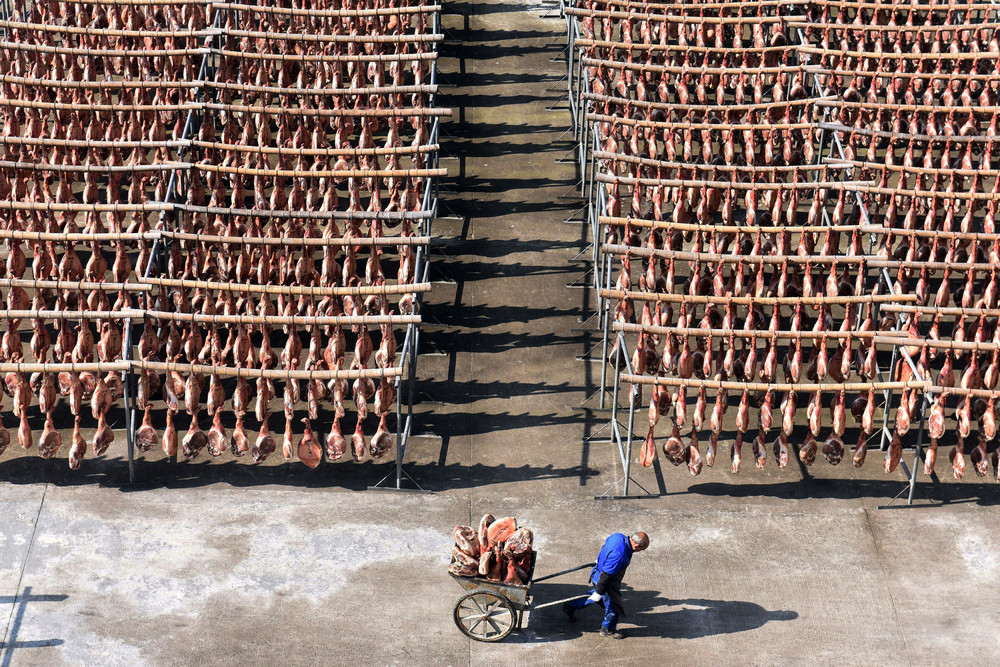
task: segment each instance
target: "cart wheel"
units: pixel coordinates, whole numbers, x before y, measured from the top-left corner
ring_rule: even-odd
[[[473,592],[465,595],[459,599],[454,608],[454,620],[459,629],[467,636],[476,641],[489,642],[499,641],[507,637],[514,628],[516,617],[513,607],[506,598],[491,592]]]

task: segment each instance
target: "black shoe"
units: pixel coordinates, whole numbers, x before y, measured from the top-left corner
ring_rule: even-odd
[[[600,633],[601,637],[606,637],[614,639],[623,639],[625,635],[620,631],[614,630],[610,630],[607,628],[602,626]]]
[[[567,602],[562,605],[562,610],[565,614],[570,622],[575,622],[575,608],[571,607]]]

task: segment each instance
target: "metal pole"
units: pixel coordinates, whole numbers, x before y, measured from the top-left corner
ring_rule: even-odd
[[[570,108],[571,123],[575,133],[576,130],[576,110],[574,105],[573,92],[573,76],[572,76],[574,60],[574,39],[573,32],[571,29],[568,33],[567,62],[567,82],[568,90],[567,97]]]
[[[610,299],[600,299],[599,303],[603,316],[603,352],[601,386],[601,408],[604,408],[606,392],[607,379],[606,374],[608,355],[607,349],[610,315]],[[609,290],[610,288],[611,273],[610,266],[606,272],[606,283]],[[615,401],[617,401],[617,379],[615,389],[616,390]],[[619,371],[616,365],[616,378]],[[609,265],[611,261],[610,255],[608,261]],[[621,354],[621,349],[619,345],[619,354]]]
[[[587,148],[590,136],[590,123],[586,121],[586,109],[584,108],[582,112],[584,119],[582,127],[582,139],[580,142],[580,154],[579,158],[581,166],[581,171],[585,173],[587,158]],[[581,181],[581,196],[585,195],[586,191],[583,183]]]
[[[402,465],[403,456],[405,455],[405,445],[407,444],[411,426],[415,388],[415,382],[417,359],[417,349],[419,334],[419,329],[415,329],[415,335],[413,344],[410,350],[407,408],[407,414],[406,427],[404,433],[404,437],[406,441],[401,448],[397,448],[397,489],[401,489]]]
[[[914,461],[911,473],[907,505],[912,505],[916,483],[917,471],[921,456],[921,449],[925,423],[927,405],[928,401],[925,394],[921,400],[921,415],[914,455]]]
[[[638,390],[635,385],[631,385],[630,394],[630,409],[626,451],[627,455],[624,463],[625,475],[623,491],[623,495],[628,496],[630,479],[631,454],[632,448],[636,401]]]
[[[615,369],[613,390],[612,413],[612,422],[617,422],[619,384],[618,379],[620,371],[623,344],[624,342],[623,336],[619,331],[617,338],[617,343],[615,359]]]
[[[600,297],[601,277],[598,272],[602,269],[602,263],[600,260],[601,226],[599,222],[600,215],[604,212],[606,205],[606,193],[604,187],[597,189],[596,198],[592,186],[590,195],[588,198],[588,215],[590,216],[591,232],[593,239],[593,250],[594,276],[593,280],[595,289]],[[596,169],[596,165],[592,163],[592,169]]]
[[[888,389],[884,391],[884,405],[883,426],[880,441],[880,450],[884,450],[886,446],[886,442],[888,437],[888,428],[889,413],[892,407],[892,401],[894,397],[894,392]],[[895,378],[895,371],[897,360],[897,347],[894,345],[889,370],[889,379]]]
[[[401,375],[396,382],[396,390],[397,394],[396,407],[396,421],[397,449],[396,453],[397,465],[397,488],[399,488],[400,480],[402,451],[405,447],[402,413],[402,392],[404,379]],[[412,323],[407,328],[407,332],[404,340],[403,349],[403,353],[404,359],[408,359],[409,351],[409,347],[411,344]]]
[[[916,379],[921,380],[922,375],[907,350],[894,344],[889,369],[890,380],[894,375],[900,354],[910,367]],[[888,422],[894,394],[890,389],[883,392],[884,400],[883,426],[880,436],[880,450],[884,451],[889,437]],[[854,197],[861,219],[866,224],[870,224],[870,218],[863,198],[860,192],[855,192]],[[831,157],[835,147],[842,160],[847,157],[837,132],[831,130],[830,135],[831,140],[830,149]],[[929,395],[925,393],[922,398],[921,423],[915,453],[916,458],[919,458],[922,434],[925,420],[926,403]],[[880,278],[891,294],[897,293],[887,270],[881,269]],[[915,487],[916,464],[911,476],[910,499]],[[809,43],[803,32],[800,28],[798,32],[800,40],[805,46]],[[813,77],[812,82],[814,92],[819,96],[822,92]],[[901,330],[905,316],[901,316],[897,319],[896,330]],[[821,127],[820,132],[821,153],[826,130]],[[852,168],[844,171],[846,177],[851,176]],[[808,65],[810,58],[806,54],[802,60]],[[828,116],[830,111],[828,107],[824,112],[824,121]],[[824,219],[827,220],[827,213],[824,207]]]
[[[132,402],[130,389],[131,371],[124,374],[123,381],[123,389],[124,407],[126,423],[126,435],[127,453],[129,472],[129,484],[135,484],[134,422],[135,416],[132,407]]]

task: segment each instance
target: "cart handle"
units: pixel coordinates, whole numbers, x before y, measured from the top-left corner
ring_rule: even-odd
[[[533,579],[531,583],[535,583],[567,574],[583,569],[596,566],[596,562],[591,562],[559,572],[541,577]]]
[[[543,608],[564,604],[570,602],[581,599],[588,598],[591,594],[584,594],[575,596],[551,602],[533,606],[533,610],[537,610]]]

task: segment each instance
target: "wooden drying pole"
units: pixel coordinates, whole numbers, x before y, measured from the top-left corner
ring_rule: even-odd
[[[600,292],[601,297],[621,300],[626,298],[638,301],[703,304],[721,304],[748,305],[752,304],[764,306],[775,305],[793,306],[798,304],[807,305],[843,305],[855,303],[862,304],[867,303],[914,302],[917,298],[915,294],[874,294],[854,296],[832,296],[796,297],[712,296],[619,290],[602,288]]]
[[[874,388],[875,390],[926,389],[931,386],[929,381],[837,383],[793,383],[726,381],[702,379],[696,377],[688,378],[642,375],[621,372],[619,379],[630,384],[681,387],[691,387],[732,391],[747,391],[756,392],[772,390],[778,392],[794,391],[798,393],[819,391],[824,392],[858,392]]]
[[[429,292],[431,288],[430,283],[424,282],[419,283],[370,286],[344,287],[330,287],[287,285],[265,285],[230,282],[219,282],[188,279],[175,279],[155,277],[144,277],[139,279],[138,287],[152,290],[154,286],[175,287],[190,289],[201,289],[225,291],[240,293],[277,295],[282,294],[299,296],[303,295],[318,296],[377,296],[411,294]]]
[[[428,13],[434,14],[442,12],[442,4],[420,4],[411,6],[386,7],[367,9],[305,9],[226,2],[216,2],[209,0],[201,0],[210,3],[217,9],[226,9],[244,12],[291,16],[342,18],[354,18],[380,16],[391,16]]]
[[[793,225],[771,226],[749,225],[709,225],[697,223],[678,223],[671,220],[655,220],[631,217],[616,217],[600,215],[598,219],[599,224],[620,227],[629,226],[633,227],[659,229],[671,229],[680,231],[705,232],[724,234],[735,234],[754,235],[758,233],[765,235],[774,235],[786,231],[792,234],[801,233],[850,232],[860,228],[856,225]],[[887,228],[878,227],[879,231]]]

